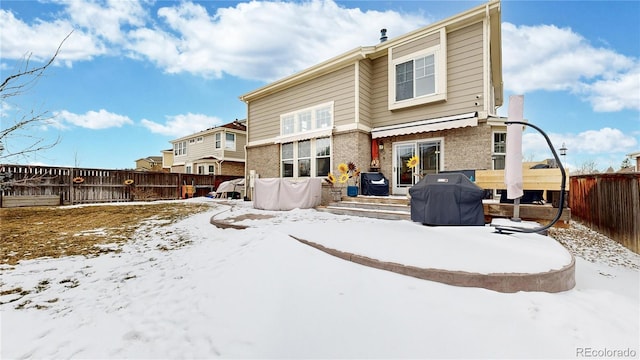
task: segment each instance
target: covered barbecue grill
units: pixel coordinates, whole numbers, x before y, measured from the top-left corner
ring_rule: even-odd
[[[428,225],[469,225],[484,226],[484,213],[482,201],[485,191],[472,182],[463,173],[448,173],[446,174],[433,174],[427,175],[419,182],[409,189],[411,200],[411,220]]]

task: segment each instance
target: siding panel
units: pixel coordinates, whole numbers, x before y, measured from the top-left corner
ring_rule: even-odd
[[[439,45],[440,41],[440,33],[436,31],[436,33],[428,35],[424,37],[415,40],[403,45],[394,48],[393,53],[393,59],[397,59],[404,56],[409,55],[415,52],[438,45]]]
[[[355,75],[354,70],[356,65],[351,65],[334,72],[295,86],[250,103],[249,110],[250,141],[268,140],[280,135],[280,115],[320,104],[325,102],[334,101],[334,124],[343,125],[354,121],[353,116],[355,108],[354,104],[355,98]]]
[[[382,57],[373,61],[374,75],[372,81],[373,92],[372,97],[373,123],[374,127],[393,125],[414,121],[463,113],[484,110],[479,106],[475,106],[475,95],[483,93],[483,30],[481,22],[454,31],[447,34],[447,62],[448,66],[447,81],[447,101],[392,111],[388,111],[387,62],[387,57]]]
[[[371,128],[372,124],[371,105],[372,90],[371,88],[373,72],[371,60],[365,59],[360,62],[360,76],[359,101],[360,123]]]

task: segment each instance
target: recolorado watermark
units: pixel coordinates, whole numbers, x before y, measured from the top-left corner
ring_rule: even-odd
[[[638,356],[638,352],[634,349],[629,348],[619,349],[602,348],[582,347],[576,347],[576,358],[596,358],[600,359],[609,358],[635,358]]]

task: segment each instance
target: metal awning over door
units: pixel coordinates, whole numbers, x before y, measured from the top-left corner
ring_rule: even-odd
[[[435,131],[471,126],[477,126],[478,122],[477,113],[475,112],[433,119],[423,120],[407,123],[395,125],[380,127],[372,129],[372,139],[385,137]]]

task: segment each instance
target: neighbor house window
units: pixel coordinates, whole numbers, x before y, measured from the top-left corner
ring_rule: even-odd
[[[213,165],[209,165],[208,168],[208,173],[211,174],[215,174],[215,166]]]
[[[221,149],[221,133],[216,133],[215,136],[215,149]]]
[[[185,173],[190,174],[192,173],[192,167],[190,166],[186,166],[185,169]]]
[[[300,133],[312,132],[316,130],[326,129],[331,127],[333,123],[333,102],[321,104],[316,106],[295,111],[295,112],[285,114],[280,116],[281,126],[281,135],[290,135]]]
[[[493,168],[495,170],[501,170],[505,169],[506,145],[506,132],[494,132],[493,135],[493,152],[492,150]]]
[[[225,133],[225,149],[228,150],[234,150],[236,149],[235,138],[235,134],[233,133]]]
[[[430,47],[414,53],[394,57],[393,48],[389,49],[389,93],[389,106],[390,110],[411,106],[446,100],[446,34],[443,30],[438,34],[430,34],[437,41],[439,35],[439,44]]]
[[[199,165],[197,168],[198,174],[205,174],[204,169],[206,168],[202,165]]]
[[[282,168],[281,177],[321,177],[325,176],[329,173],[330,169],[331,142],[329,137],[321,137],[323,138],[312,139],[281,144],[281,160]]]
[[[174,154],[175,156],[186,155],[186,149],[187,145],[186,141],[182,141],[174,144]]]
[[[203,141],[203,137],[201,136],[199,137],[197,137],[196,140],[197,143],[202,143]]]

